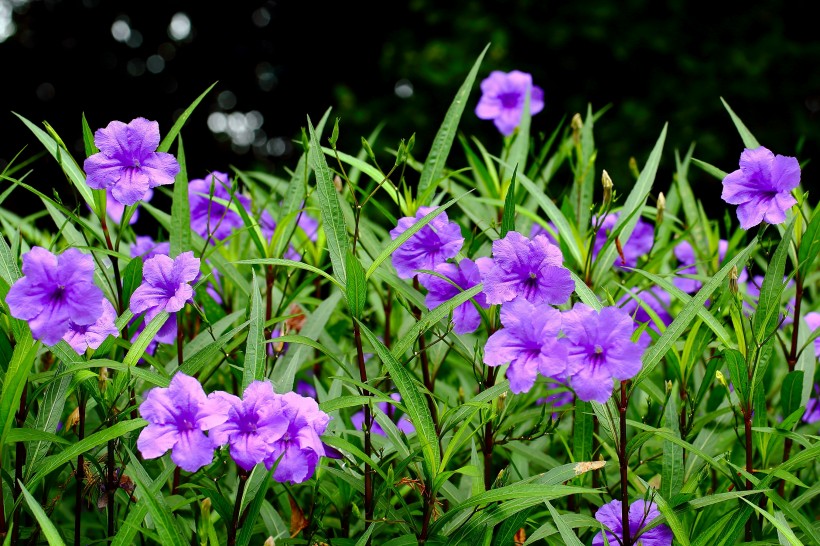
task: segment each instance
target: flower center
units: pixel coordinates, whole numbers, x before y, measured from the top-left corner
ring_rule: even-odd
[[[600,344],[596,344],[594,347],[594,352],[599,355],[603,353],[603,348]]]
[[[516,92],[509,92],[507,93],[503,93],[498,96],[503,108],[508,109],[514,108],[518,105],[520,94]]]

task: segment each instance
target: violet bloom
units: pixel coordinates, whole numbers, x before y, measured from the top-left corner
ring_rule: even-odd
[[[439,265],[456,256],[461,249],[464,241],[459,224],[449,221],[446,211],[442,211],[426,225],[414,234],[397,249],[392,253],[392,262],[400,278],[408,279],[413,277],[419,269],[433,270]],[[434,210],[434,207],[420,207],[416,213],[415,217],[404,217],[398,220],[397,226],[389,232],[392,240],[396,239],[419,220]]]
[[[230,443],[230,455],[239,467],[247,471],[252,470],[256,464],[263,462],[270,452],[272,443],[285,433],[289,424],[282,408],[280,397],[274,393],[272,385],[269,381],[253,381],[246,389],[241,399],[231,394],[220,391],[211,394],[208,398],[216,398],[224,401],[228,407],[226,421],[212,428],[209,435],[216,447]]]
[[[277,224],[276,222],[267,210],[263,210],[260,219],[260,228],[265,239],[270,242],[274,235]],[[301,261],[301,254],[295,248],[291,242],[283,257],[290,260],[297,261]],[[315,241],[317,233],[309,222],[306,227],[311,230],[312,236],[311,240]],[[302,227],[301,217],[308,217],[304,214],[301,214],[297,226]],[[316,223],[315,229],[318,230],[318,223]]]
[[[293,392],[290,392],[280,396],[284,413],[288,423],[286,431],[271,444],[272,449],[264,462],[269,470],[275,466],[274,479],[280,482],[302,483],[312,477],[321,456],[326,454],[320,435],[324,433],[330,418],[326,413],[320,410],[315,400],[303,397]]]
[[[119,332],[115,324],[117,314],[111,303],[106,298],[102,298],[102,313],[96,322],[90,325],[80,325],[76,324],[72,321],[69,322],[69,331],[62,337],[78,354],[83,355],[88,348],[96,350],[110,334],[111,335],[118,338]]]
[[[402,416],[396,421],[395,416],[396,411],[395,406],[387,402],[377,402],[378,408],[392,420],[394,420],[398,429],[406,434],[415,432],[414,426],[407,416]],[[364,410],[361,410],[351,416],[351,421],[354,427],[358,430],[363,430],[365,414]],[[370,429],[373,434],[383,436],[387,436],[380,424],[374,418]],[[401,396],[397,393],[393,393],[389,396],[397,402],[401,402]]]
[[[679,266],[683,267],[677,271],[678,275],[697,275],[697,269],[696,265],[697,257],[693,247],[688,241],[684,240],[675,246],[674,253],[679,262]],[[673,280],[673,284],[682,291],[692,294],[697,292],[702,286],[702,282],[696,279],[676,276]],[[718,259],[720,263],[725,259],[728,248],[728,240],[720,239],[718,243]],[[744,283],[748,275],[743,268],[738,277],[738,283]]]
[[[84,165],[88,186],[94,189],[110,189],[112,197],[122,205],[132,205],[149,197],[150,189],[160,185],[172,184],[180,169],[179,163],[172,154],[156,151],[160,141],[158,122],[139,117],[126,124],[119,121],[111,121],[106,128],[96,130],[93,141],[100,152],[92,155],[85,160]]]
[[[234,203],[248,210],[250,209],[250,199],[236,192],[232,196],[230,175],[215,170],[205,178],[191,180],[189,184],[189,200],[191,220],[191,228],[204,239],[209,239],[213,245],[216,241],[221,241],[231,235],[233,231],[245,227],[241,216],[236,212],[217,200]]]
[[[203,432],[223,423],[228,419],[227,403],[217,398],[209,399],[205,394],[201,384],[194,378],[178,372],[173,377],[168,388],[154,388],[148,391],[139,409],[140,415],[149,422],[148,426],[141,431],[137,441],[137,447],[145,459],[157,458],[172,449],[171,460],[183,470],[194,472],[211,462],[215,448],[214,441]]]
[[[737,215],[741,228],[745,230],[757,225],[764,221],[770,224],[780,224],[786,221],[785,211],[797,203],[791,192],[799,185],[801,173],[797,158],[779,155],[775,155],[764,146],[753,149],[745,148],[740,157],[740,168],[728,174],[722,181],[723,189],[721,197],[726,203],[738,205]]]
[[[634,318],[635,323],[641,323],[650,322],[649,327],[659,331],[656,324],[642,304],[644,304],[656,314],[663,324],[667,326],[671,323],[673,319],[669,311],[669,307],[671,303],[671,297],[667,292],[658,286],[654,285],[647,289],[639,290],[636,288],[629,290],[629,294],[623,296],[618,303],[621,309]]]
[[[521,297],[502,305],[500,315],[501,321],[504,327],[491,335],[484,348],[484,362],[490,366],[497,366],[509,363],[506,375],[510,382],[510,388],[513,393],[527,392],[531,389],[539,372],[546,377],[560,378],[564,376],[566,369],[566,348],[557,339],[563,318],[558,310],[545,304],[534,305]]]
[[[199,276],[200,260],[194,257],[193,252],[189,251],[179,255],[174,259],[164,255],[158,255],[145,261],[143,269],[143,282],[133,293],[130,300],[130,309],[135,315],[145,311],[145,321],[149,322],[158,314],[163,311],[174,313],[183,309],[186,302],[193,301],[194,291],[189,283],[195,280]],[[171,322],[170,317],[166,324]]]
[[[164,255],[168,256],[170,253],[170,242],[156,242],[149,236],[137,236],[135,242],[130,245],[130,254],[131,258],[140,257],[143,261],[147,261],[157,255]]]
[[[664,524],[659,525],[641,534],[635,542],[635,538],[641,530],[645,528],[648,524],[661,515],[655,503],[639,499],[630,503],[628,519],[630,536],[636,544],[643,546],[671,546],[673,539],[673,534],[670,528]],[[623,540],[622,509],[622,501],[614,500],[598,508],[595,518],[609,529],[606,533],[609,544],[613,546],[620,544]],[[603,532],[599,532],[592,540],[592,546],[604,546]]]
[[[11,286],[6,297],[6,302],[13,317],[27,321],[33,337],[47,345],[53,345],[59,342],[68,331],[72,322],[78,326],[88,326],[94,324],[102,314],[103,292],[94,283],[94,262],[92,257],[70,247],[57,257],[44,248],[36,246],[22,256],[22,277]]]
[[[311,398],[317,401],[317,392],[315,387],[311,383],[301,379],[298,379],[294,391],[301,396]]]
[[[531,240],[517,232],[511,231],[504,238],[493,242],[493,266],[483,275],[485,299],[489,304],[500,304],[514,299],[519,296],[533,304],[546,303],[556,305],[566,303],[574,289],[574,284],[569,271],[562,265],[563,257],[559,248],[549,242],[546,236],[538,235]]]
[[[548,222],[549,226],[552,231],[548,230],[538,223],[534,223],[531,228],[529,238],[532,239],[539,235],[544,235],[550,243],[556,246],[559,246],[559,243],[553,234],[558,232],[553,222]]]
[[[626,241],[620,239],[621,247],[623,251],[623,260],[619,254],[614,263],[615,267],[636,267],[639,257],[648,253],[652,249],[654,238],[654,229],[652,225],[639,218],[630,236]],[[619,217],[619,213],[610,213],[604,219],[595,237],[592,255],[594,260],[604,246]],[[593,224],[598,220],[593,217]]]
[[[562,325],[565,336],[561,341],[567,350],[567,373],[572,387],[580,400],[606,403],[613,390],[613,379],[628,380],[635,376],[641,369],[641,357],[646,345],[630,341],[634,328],[634,322],[628,313],[616,307],[605,307],[598,311],[582,303],[576,303],[571,310],[562,313]]]
[[[551,380],[544,385],[553,392],[547,396],[536,399],[536,405],[546,405],[553,409],[566,407],[572,405],[574,401],[574,395],[562,382]],[[554,411],[550,414],[554,421],[558,418],[558,413]]]
[[[810,332],[820,327],[820,313],[816,312],[808,312],[804,317],[805,321],[809,328]],[[816,337],[814,341],[814,352],[816,357],[820,359],[820,337]]]
[[[477,117],[484,120],[493,119],[495,125],[504,136],[510,136],[520,123],[524,108],[528,89],[530,94],[530,112],[533,116],[544,108],[544,94],[543,89],[532,84],[532,78],[530,74],[515,70],[508,73],[493,71],[480,85],[482,94],[475,111]]]
[[[806,405],[806,409],[802,417],[802,421],[809,423],[814,423],[820,421],[820,384],[814,384],[814,397],[810,397],[810,398]]]
[[[444,263],[437,266],[435,271],[447,277],[452,283],[442,278],[427,274],[419,275],[419,283],[429,291],[424,301],[427,308],[432,309],[456,296],[462,292],[480,284],[482,275],[488,272],[493,263],[491,259],[484,257],[480,257],[474,262],[466,257],[457,265],[450,263]],[[468,300],[457,307],[453,311],[454,333],[461,335],[474,332],[481,323],[481,316],[472,300]],[[484,308],[490,307],[483,292],[479,292],[473,299],[479,305]]]

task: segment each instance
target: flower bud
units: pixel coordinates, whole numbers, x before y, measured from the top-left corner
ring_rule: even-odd
[[[602,176],[603,196],[603,203],[605,208],[609,208],[612,204],[613,190],[613,183],[611,179],[606,170],[603,170]]]
[[[736,295],[739,293],[738,278],[738,271],[736,266],[732,266],[730,270],[728,275],[729,283],[729,289],[732,295]]]
[[[632,174],[636,179],[639,178],[640,174],[640,170],[639,170],[637,162],[634,156],[629,158],[628,165],[629,169]]]
[[[264,546],[275,546],[275,540],[273,536],[269,536],[264,543]]]
[[[583,127],[583,123],[581,115],[577,113],[571,118],[571,123],[572,135],[573,141],[576,145],[580,143],[580,134]]]
[[[720,370],[718,370],[714,373],[716,373],[716,378],[720,384],[721,383],[727,390],[729,387],[725,377]]]
[[[665,209],[665,197],[663,193],[664,192],[660,192],[658,196],[657,202],[656,213],[656,226],[660,226],[663,221],[663,217]]]

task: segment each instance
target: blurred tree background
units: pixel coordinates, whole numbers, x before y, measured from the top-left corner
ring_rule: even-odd
[[[533,118],[533,134],[549,133],[576,113],[610,107],[596,124],[597,170],[605,168],[623,190],[631,181],[627,161],[633,155],[642,166],[665,121],[670,125],[660,176],[671,177],[674,149],[683,153],[695,142],[695,156],[728,171],[735,169],[743,146],[719,99],[723,96],[761,142],[776,153],[795,155],[802,161],[818,155],[818,111],[820,107],[820,42],[811,3],[768,0],[743,4],[676,0],[500,1],[321,2],[277,1],[189,2],[118,2],[99,0],[0,0],[0,58],[3,64],[0,168],[22,149],[22,159],[40,152],[42,147],[11,111],[37,122],[48,121],[82,161],[81,116],[84,112],[92,129],[142,116],[159,121],[162,134],[170,128],[176,116],[213,82],[219,81],[183,129],[189,177],[198,178],[213,170],[261,169],[279,172],[295,163],[300,132],[308,114],[315,123],[329,106],[341,125],[340,149],[353,153],[380,122],[386,123],[373,148],[390,162],[386,151],[415,132],[417,155],[422,161],[445,112],[474,61],[487,43],[492,43],[480,70],[479,81],[493,70],[524,70],[545,90],[545,110]],[[490,121],[478,120],[472,113],[481,91],[476,87],[470,97],[460,130],[479,137],[491,151],[500,150],[501,138]],[[42,189],[70,190],[51,159],[34,161],[28,182]],[[718,182],[695,170],[692,182],[696,190]],[[804,168],[803,185],[810,189],[815,165]]]

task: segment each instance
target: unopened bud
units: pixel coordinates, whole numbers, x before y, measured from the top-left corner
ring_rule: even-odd
[[[506,398],[506,392],[500,395],[497,400],[497,410],[499,413],[503,412],[505,406]]]
[[[333,179],[333,182],[334,186],[338,192],[341,192],[343,188],[343,183],[341,178],[339,175],[335,175]]]
[[[602,176],[603,196],[603,203],[605,208],[607,208],[611,205],[612,201],[613,193],[613,183],[611,179],[606,170],[603,170]]]
[[[716,373],[716,378],[720,384],[721,383],[725,388],[729,388],[728,382],[727,382],[725,377],[720,370],[718,370],[714,373]]]
[[[100,391],[104,391],[107,385],[108,378],[109,376],[108,371],[109,370],[105,367],[100,368],[98,383]]]
[[[583,127],[583,123],[581,115],[577,113],[571,118],[571,125],[573,142],[576,144],[580,144],[580,134]]]
[[[629,169],[632,174],[636,179],[640,177],[640,172],[635,157],[630,157],[628,164]]]
[[[262,546],[275,546],[275,540],[273,536],[269,536],[264,543],[264,545]]]
[[[662,225],[665,208],[666,203],[665,202],[665,197],[663,193],[664,192],[660,192],[658,196],[656,210],[656,226]]]
[[[671,380],[667,380],[665,385],[666,387],[666,394],[671,394],[671,393],[673,389],[673,383]]]
[[[367,141],[363,136],[361,139],[361,143],[364,150],[369,159],[376,165],[376,160],[375,155],[371,147]]]
[[[200,503],[201,513],[203,518],[210,518],[211,502],[210,498],[206,498]]]
[[[736,266],[732,266],[730,270],[728,275],[729,281],[729,290],[733,295],[737,295],[739,291],[738,278],[738,271]]]

